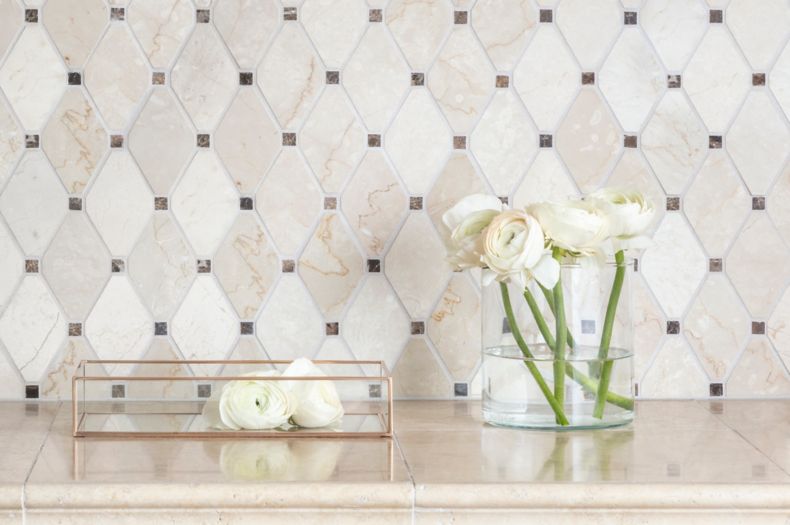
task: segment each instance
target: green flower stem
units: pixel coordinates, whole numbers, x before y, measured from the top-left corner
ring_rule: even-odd
[[[553,295],[552,291],[546,288],[541,285],[539,285],[544,296],[553,314],[554,314],[555,310]],[[567,343],[569,348],[573,349],[575,346],[575,341],[569,329],[567,331]],[[549,344],[550,345],[553,349],[553,344]]]
[[[560,277],[554,287],[553,294],[553,299],[555,307],[555,327],[556,339],[554,349],[554,359],[553,363],[554,379],[554,396],[560,405],[564,405],[565,375],[566,371],[565,362],[565,349],[567,342],[567,330],[564,306],[564,300],[562,288],[562,282]],[[554,253],[554,257],[559,261],[562,255],[561,251],[555,248]]]
[[[603,417],[604,408],[612,372],[613,360],[607,360],[616,312],[625,276],[624,252],[621,250],[615,254],[616,270],[613,284],[609,299],[605,316],[598,356],[599,360],[603,362],[593,413],[594,417],[600,419]]]
[[[523,355],[527,358],[524,362],[555,414],[557,422],[563,426],[570,425],[564,413],[562,404],[555,398],[535,364],[532,360],[533,356],[517,325],[515,317],[510,300],[506,283],[500,283],[500,287],[504,308],[511,331],[514,338]]]

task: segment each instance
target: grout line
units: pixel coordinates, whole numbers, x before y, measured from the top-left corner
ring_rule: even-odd
[[[407,473],[411,482],[411,521],[412,525],[416,525],[416,484],[411,467],[400,444],[397,434],[397,432],[393,432],[392,441],[396,446],[399,454],[406,468]]]

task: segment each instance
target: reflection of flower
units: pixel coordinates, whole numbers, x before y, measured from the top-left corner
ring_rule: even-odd
[[[243,441],[223,443],[219,456],[221,469],[224,475],[233,480],[282,481],[323,481],[329,479],[334,472],[343,447],[343,443],[333,440],[302,440],[296,441],[274,440],[262,440],[260,441]]]
[[[293,395],[297,401],[297,405],[292,417],[292,422],[299,426],[307,428],[315,428],[333,425],[339,422],[345,413],[333,381],[288,381],[285,386]],[[292,362],[283,373],[283,377],[308,376],[326,376],[319,368],[308,359],[301,358]]]

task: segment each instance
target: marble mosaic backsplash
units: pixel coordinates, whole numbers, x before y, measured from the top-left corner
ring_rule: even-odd
[[[790,396],[790,291],[790,163],[790,4],[785,0],[293,0],[0,0],[0,398],[69,398],[72,372],[81,359],[357,358],[385,360],[394,371],[397,396],[407,399],[479,396],[480,288],[472,275],[453,273],[444,260],[440,215],[463,195],[485,190],[516,205],[590,191],[605,185],[635,185],[647,191],[659,208],[654,245],[644,253],[633,276],[636,366],[639,398]]]

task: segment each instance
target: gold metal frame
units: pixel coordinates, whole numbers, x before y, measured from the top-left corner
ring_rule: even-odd
[[[289,365],[292,360],[82,360],[76,369],[72,381],[72,436],[78,437],[121,438],[251,438],[361,438],[382,437],[391,438],[393,434],[393,383],[392,376],[384,361],[370,360],[313,360],[316,365],[375,365],[380,367],[381,376],[352,375],[340,376],[296,376],[282,377],[278,376],[266,377],[266,381],[308,381],[387,382],[386,412],[357,413],[351,412],[346,415],[357,415],[378,416],[384,430],[380,432],[312,431],[288,432],[268,430],[264,431],[255,430],[190,432],[178,431],[157,432],[115,431],[88,431],[80,429],[86,413],[79,410],[81,401],[78,396],[78,385],[87,382],[104,382],[111,383],[135,381],[218,381],[249,380],[249,376],[228,375],[188,376],[84,376],[86,365],[90,364],[107,365],[155,365],[159,364],[204,365]],[[107,400],[108,403],[125,402],[120,400]],[[195,403],[203,403],[205,399],[200,398]]]

